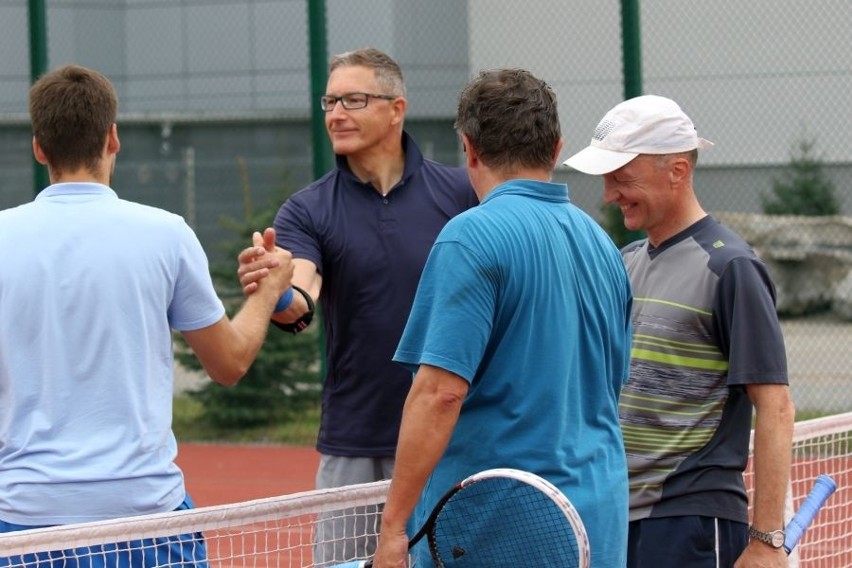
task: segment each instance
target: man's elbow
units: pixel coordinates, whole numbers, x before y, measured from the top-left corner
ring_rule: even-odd
[[[232,364],[226,366],[218,367],[214,369],[207,369],[208,376],[215,382],[226,387],[233,387],[246,375],[251,365]]]
[[[767,385],[759,388],[771,389],[774,395],[770,397],[762,397],[758,399],[755,404],[757,408],[758,416],[758,420],[762,415],[769,421],[778,425],[785,425],[791,428],[795,420],[796,408],[788,386],[786,385]]]
[[[791,396],[788,400],[786,404],[786,408],[784,412],[786,416],[791,423],[795,421],[796,409],[794,401]]]

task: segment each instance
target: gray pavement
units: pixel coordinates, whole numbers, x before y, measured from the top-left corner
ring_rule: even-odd
[[[783,320],[782,325],[785,340],[792,393],[798,410],[834,413],[852,411],[852,323],[829,316]]]

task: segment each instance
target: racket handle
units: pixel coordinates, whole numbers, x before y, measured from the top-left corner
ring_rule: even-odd
[[[830,476],[822,474],[818,476],[812,489],[785,529],[786,536],[784,545],[785,551],[789,554],[796,546],[821,508],[837,487],[835,482]]]

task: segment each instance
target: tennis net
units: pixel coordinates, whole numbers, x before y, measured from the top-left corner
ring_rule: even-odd
[[[787,520],[800,507],[819,475],[824,474],[830,475],[837,483],[837,490],[829,499],[790,556],[790,565],[805,568],[835,568],[852,566],[852,481],[852,412],[795,423],[793,438],[793,457],[787,499]],[[753,488],[752,459],[750,459],[745,478],[751,503]]]
[[[304,492],[262,499],[145,516],[0,534],[0,567],[13,568],[59,566],[67,568],[115,565],[104,561],[108,552],[122,548],[126,566],[181,566],[180,562],[170,560],[162,545],[164,541],[177,541],[177,535],[189,535],[180,544],[185,550],[204,543],[206,547],[206,561],[194,565],[217,567],[270,566],[304,568],[352,560],[351,546],[353,542],[374,537],[378,531],[377,519],[386,495],[389,481]],[[791,558],[792,564],[807,568],[852,566],[852,441],[852,412],[798,423],[794,432],[794,452],[788,503],[788,517],[801,504],[819,474],[829,474],[836,480],[838,488],[805,535]],[[319,564],[314,562],[314,542],[332,543],[335,557]],[[753,474],[750,463],[746,475],[746,486],[752,488]]]
[[[323,550],[332,550],[338,557],[325,559],[329,563],[342,562],[354,545],[378,534],[377,520],[390,481],[372,483],[298,493],[236,503],[105,521],[67,525],[0,534],[0,568],[89,568],[106,566],[139,567],[199,566],[224,567],[314,567],[313,549],[318,527],[322,526]],[[180,557],[196,558],[194,562],[180,561]]]

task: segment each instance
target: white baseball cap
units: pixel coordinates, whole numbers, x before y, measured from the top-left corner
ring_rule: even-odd
[[[567,159],[563,164],[582,172],[594,175],[602,175],[619,169],[640,154],[671,154],[685,152],[698,148],[704,149],[712,147],[713,143],[698,136],[692,121],[672,99],[654,95],[645,95],[629,99],[615,106],[605,115],[596,128],[589,146]]]

